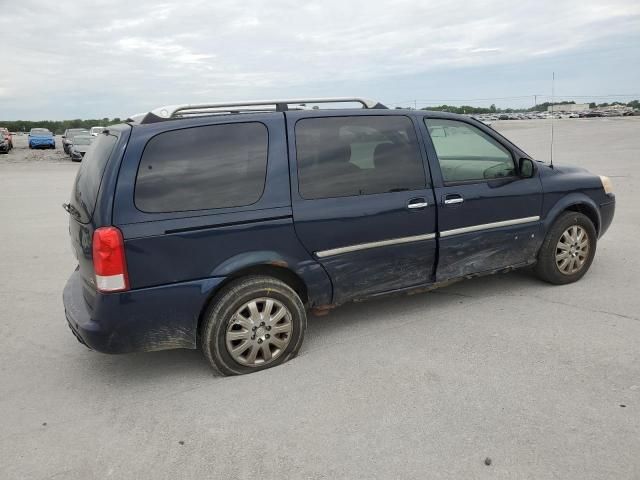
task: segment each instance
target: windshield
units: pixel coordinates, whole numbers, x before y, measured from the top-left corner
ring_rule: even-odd
[[[30,131],[31,136],[32,135],[44,135],[48,136],[52,135],[50,131],[46,129],[40,128],[35,128]]]
[[[90,145],[95,137],[83,135],[75,135],[73,141],[74,145]]]

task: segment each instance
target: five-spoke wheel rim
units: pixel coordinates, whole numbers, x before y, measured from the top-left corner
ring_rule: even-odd
[[[571,275],[580,271],[584,266],[589,255],[590,243],[587,231],[581,225],[572,225],[565,230],[558,241],[556,248],[556,264],[558,269],[562,274]]]
[[[273,298],[256,298],[245,303],[236,311],[229,321],[226,332],[226,347],[233,360],[245,366],[256,367],[265,365],[274,361],[284,353],[291,339],[293,327],[291,313],[283,303]]]

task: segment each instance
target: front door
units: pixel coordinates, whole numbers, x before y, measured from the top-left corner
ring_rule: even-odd
[[[334,289],[333,303],[340,303],[349,300],[424,284],[432,280],[436,250],[436,205],[413,120],[401,115],[342,114],[327,112],[287,112],[291,166],[293,215],[296,232],[304,246],[323,266],[331,277]]]
[[[429,155],[434,173],[435,193],[439,210],[439,258],[436,276],[437,282],[472,274],[489,272],[533,262],[542,240],[543,231],[540,219],[542,204],[542,189],[539,177],[520,178],[517,166],[518,156],[523,155],[490,130],[466,121],[437,117],[432,118],[424,117],[422,127],[431,140],[429,147]]]

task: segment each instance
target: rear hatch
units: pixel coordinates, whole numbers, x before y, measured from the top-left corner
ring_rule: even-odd
[[[110,218],[95,218],[94,213],[100,198],[111,199],[110,194],[101,195],[101,187],[107,166],[111,164],[115,169],[119,163],[116,157],[121,155],[122,150],[117,147],[123,133],[122,129],[110,129],[98,135],[86,153],[81,164],[74,182],[69,203],[62,205],[69,214],[69,231],[73,250],[78,260],[79,270],[85,285],[95,292],[95,278],[92,254],[92,239],[95,228],[110,224]],[[90,306],[92,302],[87,298]]]

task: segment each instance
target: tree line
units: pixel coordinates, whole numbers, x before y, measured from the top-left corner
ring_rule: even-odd
[[[0,121],[0,126],[5,127],[13,132],[28,132],[33,128],[44,128],[48,129],[55,134],[62,134],[66,130],[72,128],[82,128],[89,129],[95,126],[107,126],[122,123],[121,118],[114,118],[110,119],[105,117],[101,119],[79,119],[55,121],[50,120],[34,121],[26,121],[22,120],[12,121]]]
[[[501,108],[497,108],[494,103],[489,107],[478,107],[466,105],[458,106],[446,105],[430,106],[422,108],[422,110],[439,111],[462,114],[481,114],[502,113],[525,112],[545,112],[549,106],[553,105],[570,104],[575,104],[575,101],[557,101],[552,103],[548,102],[541,103],[527,109]],[[589,104],[590,108],[614,106],[615,105],[622,105],[637,109],[640,109],[640,100],[634,100],[627,103],[617,102],[596,104],[595,101]]]

